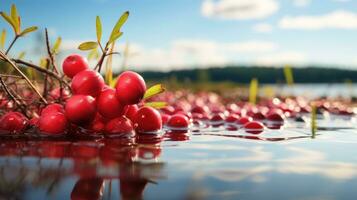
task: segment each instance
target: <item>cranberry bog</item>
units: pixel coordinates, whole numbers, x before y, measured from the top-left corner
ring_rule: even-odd
[[[249,86],[244,88],[242,93],[193,91],[188,88],[168,90],[160,83],[148,84],[140,73],[123,69],[117,74],[113,73],[111,62],[113,56],[120,53],[114,50],[115,43],[123,34],[122,29],[130,14],[124,11],[113,28],[106,42],[102,36],[102,25],[100,17],[96,17],[96,39],[78,44],[78,49],[88,54],[88,58],[78,54],[68,54],[60,65],[56,61],[62,38],[51,41],[45,28],[45,46],[47,55],[38,63],[27,61],[22,56],[16,57],[11,56],[11,50],[17,41],[37,30],[36,25],[22,29],[20,16],[15,5],[12,5],[10,13],[1,12],[2,18],[12,27],[14,35],[8,46],[0,51],[0,65],[2,70],[0,77],[0,199],[277,199],[353,199],[357,194],[357,157],[355,152],[357,141],[356,114],[356,102],[350,98],[329,98],[318,95],[308,99],[301,94],[287,95],[262,95],[259,91],[258,79],[253,78]],[[288,90],[294,90],[293,75],[289,67],[284,68]],[[0,38],[2,48],[7,34],[3,31]],[[314,85],[307,89],[314,92]],[[87,61],[94,58],[95,64]]]

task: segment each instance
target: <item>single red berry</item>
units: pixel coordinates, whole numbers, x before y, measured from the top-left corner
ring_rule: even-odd
[[[188,127],[190,122],[189,121],[188,117],[184,116],[186,115],[180,114],[175,114],[171,116],[168,121],[168,126],[174,128],[186,128]]]
[[[242,117],[240,118],[236,121],[237,125],[242,126],[251,121],[252,121],[252,118],[248,117]]]
[[[105,122],[106,120],[98,113],[97,113],[94,119],[90,124],[88,127],[88,129],[92,130],[96,132],[100,132],[104,130],[105,128]]]
[[[272,113],[268,115],[267,118],[266,122],[266,126],[271,129],[280,129],[280,127],[284,125],[284,119],[280,114],[276,113]]]
[[[65,107],[65,114],[68,120],[71,122],[76,124],[81,125],[91,122],[95,117],[96,113],[96,104],[95,100],[92,96],[84,95],[75,95],[73,96],[67,100]]]
[[[208,107],[204,106],[195,106],[191,109],[191,113],[197,113],[201,114],[208,113]]]
[[[61,97],[60,93],[61,95],[61,88],[57,88],[53,89],[50,93],[50,95],[54,100],[55,98],[55,100],[60,98]],[[68,90],[62,88],[62,98],[64,99],[68,99],[70,96],[70,94]]]
[[[162,127],[162,121],[160,113],[155,109],[154,108],[145,106],[139,109],[134,118],[134,126],[136,131],[141,132],[154,132],[160,130]]]
[[[262,121],[266,119],[266,118],[264,114],[260,112],[257,112],[252,115],[253,120],[260,121]]]
[[[246,132],[248,133],[255,134],[259,134],[264,131],[264,125],[260,122],[256,121],[253,121],[246,123],[244,126]]]
[[[124,110],[124,106],[119,101],[116,97],[116,93],[114,89],[110,88],[103,90],[100,94],[97,99],[97,105],[98,111],[104,118],[111,119],[118,117],[122,115]]]
[[[88,63],[85,57],[83,57],[79,55],[74,54],[69,56],[64,60],[62,65],[64,74],[70,78],[72,78],[78,73],[84,70],[88,69]]]
[[[216,113],[212,115],[210,119],[211,124],[213,127],[217,127],[223,125],[224,123],[225,118],[224,114],[220,113]]]
[[[116,85],[116,94],[119,101],[124,103],[127,104],[135,104],[139,103],[142,99],[146,90],[146,85],[144,79],[138,74],[134,72],[130,71],[126,71],[121,74],[118,78]]]
[[[139,109],[138,105],[134,104],[133,105],[129,105],[125,106],[124,111],[124,115],[132,121],[134,121],[134,118]]]
[[[121,117],[115,118],[113,119],[108,122],[105,127],[105,132],[106,136],[119,136],[117,135],[123,136],[123,134],[128,135],[126,134],[132,135],[134,130],[133,127],[132,123],[129,119],[124,116],[119,116]]]
[[[272,113],[267,116],[267,120],[273,121],[277,121],[282,122],[285,120],[283,118],[280,114],[276,113]]]
[[[168,120],[169,120],[170,116],[169,114],[161,113],[159,114],[161,114],[162,122],[163,124],[167,124]]]
[[[53,104],[48,105],[44,108],[43,108],[41,112],[41,116],[49,114],[58,112],[63,113],[64,113],[64,109],[63,105],[57,103],[53,103]]]
[[[26,127],[28,123],[28,119],[22,114],[18,112],[9,112],[5,114],[0,118],[0,130],[14,133],[19,133],[25,130]]]
[[[46,115],[42,115],[39,120],[38,123],[39,130],[44,133],[51,134],[63,134],[65,131],[67,127],[67,120],[64,114],[60,112],[53,112],[51,113],[47,113]]]
[[[75,75],[72,80],[71,86],[73,94],[89,95],[95,97],[99,95],[105,85],[103,77],[97,72],[93,70],[84,70]]]
[[[239,115],[233,113],[231,114],[227,117],[225,121],[228,123],[234,123],[239,119]]]

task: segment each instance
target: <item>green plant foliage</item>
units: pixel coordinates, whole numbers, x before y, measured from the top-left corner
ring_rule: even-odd
[[[168,105],[167,102],[147,102],[146,101],[145,106],[148,106],[158,109],[166,107]]]
[[[4,49],[6,38],[6,31],[7,30],[3,29],[0,36],[0,48],[3,49]]]
[[[109,41],[115,41],[115,37],[119,38],[121,36],[115,36],[120,32],[121,28],[127,20],[129,16],[129,11],[125,11],[127,12],[124,12],[117,22],[112,31],[110,36]]]
[[[258,80],[255,78],[254,77],[251,81],[249,91],[249,102],[252,104],[256,104],[257,100],[258,88]]]
[[[59,48],[61,44],[62,40],[61,37],[59,37],[55,40],[57,41],[55,42],[53,47],[51,51],[52,51],[53,54],[57,54],[59,52]]]
[[[98,47],[98,43],[97,42],[89,41],[87,42],[85,42],[79,45],[78,49],[84,51],[95,49]]]
[[[29,27],[23,30],[20,34],[20,36],[23,36],[31,32],[33,32],[37,30],[38,28],[36,26],[32,26],[30,27]]]
[[[162,84],[157,84],[153,86],[146,90],[146,91],[143,98],[146,99],[152,98],[153,97],[159,94],[164,92],[165,90],[165,89]]]
[[[100,43],[102,35],[102,26],[101,21],[99,16],[97,16],[96,19],[96,31],[97,39],[98,43]]]

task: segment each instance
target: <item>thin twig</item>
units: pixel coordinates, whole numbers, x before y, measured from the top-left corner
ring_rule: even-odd
[[[57,69],[57,67],[55,63],[55,59],[51,50],[50,47],[49,39],[48,34],[47,28],[45,28],[45,33],[46,43],[47,51],[49,58],[49,59],[54,70],[56,74],[60,74],[59,73]]]
[[[0,78],[0,82],[5,91],[9,97],[17,106],[18,107],[21,109],[22,113],[26,115],[27,116],[26,110],[23,106],[18,100],[9,90],[9,89],[3,80],[1,76]]]
[[[43,97],[46,98],[48,92],[47,87],[48,89],[48,74],[45,74],[44,79],[44,84],[43,93]],[[49,59],[47,59],[46,66],[47,71],[49,68],[50,62],[49,64]]]
[[[12,47],[13,47],[14,44],[19,37],[17,34],[9,46],[5,53],[5,55],[7,55]]]
[[[28,78],[16,65],[12,60],[7,57],[4,53],[0,51],[0,56],[14,68],[26,81],[28,84],[36,94],[40,97],[41,101],[42,101],[46,104],[47,104],[47,100],[44,98],[43,97],[37,89]]]

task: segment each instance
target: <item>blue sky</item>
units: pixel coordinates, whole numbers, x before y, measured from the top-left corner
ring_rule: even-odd
[[[143,69],[167,70],[181,68],[217,66],[223,66],[227,64],[256,64],[280,66],[286,64],[302,66],[310,64],[317,64],[323,66],[337,66],[357,69],[357,0],[351,0],[74,0],[49,1],[45,0],[18,0],[14,1],[2,0],[0,10],[8,12],[12,3],[16,4],[22,18],[23,27],[36,25],[41,28],[39,32],[22,39],[16,45],[12,53],[16,54],[22,50],[32,52],[35,48],[38,35],[45,26],[49,29],[52,41],[58,36],[63,38],[62,53],[59,60],[69,53],[82,53],[75,49],[81,42],[95,39],[95,18],[98,14],[102,19],[104,36],[108,35],[119,16],[126,10],[130,10],[130,16],[127,24],[123,27],[124,35],[119,42],[118,48],[120,52],[124,43],[129,42],[130,56],[128,62],[130,66],[138,70]],[[41,55],[40,51],[30,53],[25,57],[35,62]],[[11,31],[8,25],[1,20],[0,27]],[[121,58],[117,57],[114,62],[120,63]]]

